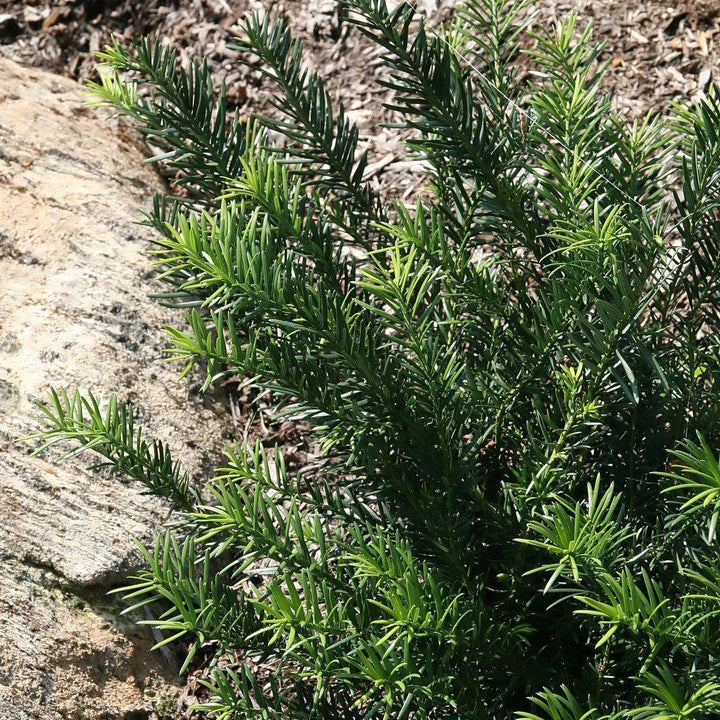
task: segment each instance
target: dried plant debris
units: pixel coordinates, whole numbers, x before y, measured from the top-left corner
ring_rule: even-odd
[[[665,109],[672,101],[689,100],[702,96],[711,81],[720,79],[717,75],[720,53],[718,34],[720,30],[720,6],[717,2],[696,0],[679,1],[638,0],[619,3],[608,0],[598,2],[542,0],[537,3],[539,24],[553,22],[573,10],[579,13],[581,20],[592,21],[596,36],[607,43],[604,55],[610,62],[610,72],[606,83],[618,111],[629,118],[636,118],[651,109]]]

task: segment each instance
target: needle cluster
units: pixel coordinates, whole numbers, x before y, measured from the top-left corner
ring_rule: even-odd
[[[73,439],[176,503],[182,523],[145,551],[147,566],[125,592],[138,605],[164,603],[151,623],[173,641],[182,638],[191,646],[186,668],[200,647],[215,653],[206,710],[222,718],[432,718],[558,720],[695,720],[720,716],[720,403],[720,94],[716,88],[694,106],[628,123],[615,114],[603,90],[603,54],[573,17],[544,32],[529,34],[527,4],[504,0],[467,0],[447,28],[432,30],[408,3],[344,0],[344,20],[375,43],[413,151],[428,164],[428,191],[411,207],[387,200],[366,178],[358,130],[303,59],[303,47],[283,22],[252,15],[237,49],[276,84],[276,113],[250,121],[230,113],[202,62],[183,69],[174,51],[144,39],[128,50],[115,44],[99,54],[106,67],[95,97],[133,119],[184,192],[157,200],[152,214],[158,270],[168,287],[162,300],[185,310],[186,324],[170,331],[172,357],[207,368],[208,385],[228,375],[252,378],[286,417],[311,423],[325,453],[319,467],[290,473],[279,454],[260,447],[229,447],[224,465],[204,488],[194,488],[163,445],[146,441],[134,427],[132,409],[114,401],[104,415],[94,398],[56,394],[45,408],[45,442]]]

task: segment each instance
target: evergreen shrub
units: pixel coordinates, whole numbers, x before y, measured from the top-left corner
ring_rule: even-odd
[[[368,182],[357,129],[341,106],[335,107],[320,73],[305,69],[302,46],[283,22],[252,15],[235,47],[276,85],[275,114],[250,121],[230,112],[202,62],[183,70],[175,52],[144,39],[128,50],[115,43],[100,54],[106,68],[95,97],[133,119],[183,192],[156,199],[152,214],[158,270],[168,289],[161,301],[186,310],[187,325],[169,330],[172,358],[207,368],[207,385],[233,374],[276,400],[278,416],[310,423],[322,448],[322,463],[290,473],[279,451],[234,445],[212,481],[200,487],[180,469],[165,444],[143,438],[130,407],[113,399],[104,410],[92,396],[56,391],[44,407],[44,447],[68,438],[101,454],[104,465],[135,478],[176,505],[178,523],[144,551],[148,565],[125,591],[135,606],[163,603],[152,623],[170,641],[189,642],[188,666],[199,649],[213,657],[206,710],[222,718],[524,718],[528,720],[695,720],[720,716],[720,488],[718,387],[720,382],[720,96],[715,88],[694,105],[629,123],[614,113],[602,87],[606,62],[573,16],[549,31],[530,34],[527,4],[506,0],[466,0],[447,27],[435,31],[405,2],[389,8],[384,0],[345,0],[343,20],[377,46],[411,150],[428,165],[428,187],[412,207],[386,198]]]

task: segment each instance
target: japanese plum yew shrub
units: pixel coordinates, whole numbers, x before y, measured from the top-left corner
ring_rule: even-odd
[[[224,88],[214,87],[205,64],[182,68],[175,52],[145,40],[126,50],[115,43],[100,54],[106,68],[95,97],[133,119],[183,192],[157,199],[150,215],[164,302],[185,309],[186,324],[170,331],[172,357],[207,368],[207,385],[229,375],[241,377],[275,400],[279,416],[311,423],[323,461],[290,473],[279,451],[233,445],[213,480],[201,487],[184,473],[164,444],[143,438],[129,406],[112,399],[104,410],[92,396],[55,390],[44,407],[44,447],[68,438],[99,453],[110,470],[126,473],[175,504],[179,522],[144,553],[148,564],[125,591],[135,604],[161,608],[151,622],[170,642],[183,638],[190,647],[186,668],[199,648],[211,656],[206,711],[222,718],[521,718],[536,720],[691,720],[720,717],[720,403],[720,96],[715,88],[691,106],[626,123],[603,94],[603,55],[572,17],[546,32],[530,33],[527,5],[509,0],[467,0],[447,27],[435,31],[405,2],[390,8],[384,0],[346,0],[343,20],[377,47],[410,150],[427,164],[427,187],[410,207],[370,184],[356,126],[334,103],[321,77],[303,66],[302,46],[283,22],[252,15],[235,47],[276,86],[274,114],[249,120],[226,109]]]

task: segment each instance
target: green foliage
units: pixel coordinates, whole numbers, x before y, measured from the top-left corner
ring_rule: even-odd
[[[96,464],[92,468],[105,468],[112,473],[122,473],[144,484],[149,492],[172,500],[181,509],[190,510],[197,498],[189,484],[187,474],[183,472],[179,462],[173,461],[171,452],[167,445],[156,440],[149,441],[144,438],[141,428],[136,428],[132,408],[112,397],[104,413],[92,393],[82,396],[77,390],[71,397],[64,390],[56,391],[52,389],[50,393],[50,402],[46,405],[40,405],[45,426],[43,432],[27,439],[42,438],[44,442],[36,452],[40,452],[61,441],[72,441],[84,448],[94,450],[106,459]],[[71,455],[72,450],[63,456]]]
[[[161,152],[155,159],[178,177],[188,196],[158,200],[150,220],[155,228],[158,271],[169,286],[163,300],[186,310],[187,325],[170,331],[172,358],[206,367],[208,385],[227,375],[246,376],[277,400],[279,415],[311,423],[324,451],[322,464],[290,473],[279,451],[232,446],[214,479],[196,493],[162,444],[144,441],[127,406],[112,400],[105,416],[94,399],[55,393],[45,409],[45,445],[70,438],[175,502],[183,522],[146,552],[147,567],[126,592],[137,603],[165,602],[163,614],[150,622],[172,640],[183,637],[191,648],[186,666],[201,647],[215,650],[207,711],[223,718],[525,718],[529,720],[698,720],[720,715],[720,581],[717,524],[720,508],[718,385],[720,381],[720,90],[695,106],[626,124],[602,94],[603,54],[572,16],[553,30],[527,37],[527,4],[500,0],[467,0],[450,28],[433,31],[407,3],[390,9],[383,0],[345,0],[345,19],[377,46],[413,152],[429,164],[429,190],[412,208],[387,200],[363,178],[368,158],[358,153],[358,131],[315,73],[304,68],[302,46],[283,23],[251,16],[239,47],[244,63],[261,69],[277,86],[276,115],[245,123],[228,113],[203,64],[182,69],[174,53],[144,40],[128,51],[115,44],[101,54],[106,68],[95,97],[130,116]],[[533,64],[532,82],[518,79],[520,52]]]

